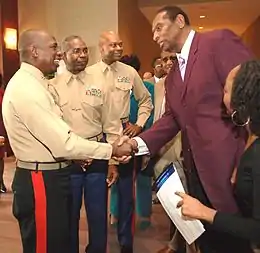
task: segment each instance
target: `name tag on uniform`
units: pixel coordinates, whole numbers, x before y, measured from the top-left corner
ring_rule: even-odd
[[[101,97],[102,96],[102,92],[101,89],[94,87],[87,87],[86,90],[86,95],[91,96],[97,97]]]
[[[117,81],[120,83],[131,83],[130,78],[129,77],[119,76],[118,75]]]

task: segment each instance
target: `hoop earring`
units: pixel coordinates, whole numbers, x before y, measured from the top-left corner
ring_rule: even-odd
[[[235,119],[235,116],[238,112],[235,110],[231,115],[231,119],[234,125],[239,127],[243,127],[249,124],[250,120],[249,116],[248,119],[245,121],[247,122],[241,123],[237,123]]]

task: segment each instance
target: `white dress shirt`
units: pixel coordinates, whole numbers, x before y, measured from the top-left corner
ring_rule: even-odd
[[[159,118],[161,118],[165,111],[166,99],[165,95],[164,95],[161,107],[160,111]]]
[[[160,78],[159,78],[154,75],[155,83],[158,83],[160,80]]]
[[[64,61],[65,60],[60,60],[59,63],[59,68],[58,66],[56,75],[59,75],[65,72],[66,70],[66,65]]]
[[[190,50],[193,39],[195,35],[195,31],[193,30],[191,30],[183,46],[180,54],[176,54],[179,64],[182,80],[184,80],[185,73],[189,55]],[[133,139],[137,141],[138,145],[138,153],[135,155],[144,155],[149,154],[149,150],[145,142],[139,137],[134,137]]]

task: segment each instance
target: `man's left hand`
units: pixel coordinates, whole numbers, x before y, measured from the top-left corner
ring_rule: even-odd
[[[133,125],[134,124],[129,124],[129,126],[125,128],[125,131],[124,129],[123,134],[129,136],[131,138],[136,136],[141,133],[142,129],[142,127],[135,124]]]
[[[117,181],[118,177],[118,170],[116,165],[109,165],[108,168],[107,181],[108,187],[110,187]]]

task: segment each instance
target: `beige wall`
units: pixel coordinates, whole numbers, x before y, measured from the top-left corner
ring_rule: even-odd
[[[138,0],[48,0],[19,0],[19,26],[20,32],[30,28],[35,28],[49,30],[57,39],[60,43],[64,37],[73,34],[79,35],[83,37],[90,49],[90,65],[99,59],[99,51],[97,47],[99,34],[103,31],[106,30],[120,31],[119,32],[124,42],[125,53],[135,53],[140,57],[142,64],[142,72],[151,70],[151,62],[154,57],[160,54],[160,49],[152,40],[151,25],[138,8]]]
[[[19,28],[21,32],[29,28],[36,28],[48,30],[50,32],[56,37],[60,43],[65,36],[73,34],[82,36],[90,48],[90,64],[93,63],[99,59],[99,53],[97,49],[98,38],[101,32],[105,30],[111,30],[118,31],[118,7],[117,0],[48,0],[19,0]]]
[[[260,58],[260,15],[247,29],[242,35],[242,39],[244,42],[252,51],[256,56],[258,58]]]
[[[135,53],[140,58],[142,65],[140,73],[147,71],[151,71],[151,65],[152,59],[160,54],[160,50],[159,46],[155,44],[152,39],[151,25],[142,13],[138,7],[138,0],[118,0],[118,30],[121,37],[124,43],[124,54]]]
[[[18,1],[19,23],[19,29],[20,33],[28,29],[42,29],[46,30],[48,29],[46,12],[47,0],[37,0],[39,1],[31,0],[20,0]]]

